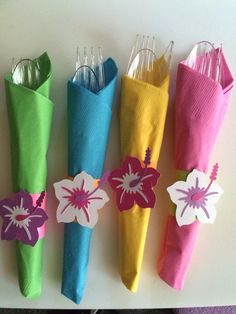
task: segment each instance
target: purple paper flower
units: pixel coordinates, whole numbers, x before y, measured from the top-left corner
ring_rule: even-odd
[[[121,168],[116,169],[112,171],[109,177],[108,181],[111,187],[116,191],[117,205],[119,210],[122,211],[127,210],[133,207],[135,203],[142,208],[150,208],[154,207],[156,198],[153,189],[157,182],[158,178],[160,175],[157,170],[148,166],[150,163],[150,149],[148,148],[146,152],[144,163],[145,167],[143,168],[140,161],[136,158],[132,157],[127,157],[123,163]]]
[[[4,240],[13,240],[17,239],[26,244],[34,246],[39,238],[38,228],[42,226],[48,218],[47,214],[45,212],[42,208],[38,207],[38,204],[34,207],[32,197],[27,192],[23,191],[17,193],[14,199],[5,199],[0,202],[0,215],[3,219],[3,223],[1,233],[1,238]]]

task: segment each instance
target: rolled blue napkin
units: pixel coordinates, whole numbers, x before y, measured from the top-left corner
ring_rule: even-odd
[[[68,82],[68,174],[73,177],[84,170],[95,178],[100,178],[103,170],[103,166],[107,148],[114,96],[118,69],[114,61],[110,58],[104,62],[105,83],[105,87],[97,93],[94,93],[72,81],[72,77]],[[86,281],[89,258],[90,243],[93,230],[76,223],[66,223],[64,226],[64,255],[63,266],[62,289],[62,294],[76,303],[79,304],[83,296]]]

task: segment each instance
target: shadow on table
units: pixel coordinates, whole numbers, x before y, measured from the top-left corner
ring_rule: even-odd
[[[223,306],[219,307],[202,307],[190,308],[168,309],[155,309],[121,310],[48,310],[26,309],[0,309],[0,314],[58,314],[66,314],[71,312],[81,314],[236,314],[236,306]]]
[[[73,312],[73,313],[84,314],[175,314],[174,310],[168,309],[149,309],[141,310],[143,309],[133,310],[47,310],[27,309],[0,309],[0,314],[58,314],[65,314]]]

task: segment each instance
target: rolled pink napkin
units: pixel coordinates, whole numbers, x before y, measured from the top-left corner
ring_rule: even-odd
[[[175,162],[177,171],[176,176],[176,180],[185,180],[188,174],[194,169],[204,172],[207,172],[209,158],[214,146],[216,139],[227,109],[229,97],[233,86],[233,79],[224,57],[222,53],[222,77],[221,84],[206,76],[187,66],[184,61],[179,64],[177,73],[175,107],[175,117],[176,121],[175,132]],[[177,223],[175,216],[175,209],[171,208],[165,230],[164,240],[163,241],[157,266],[158,272],[161,278],[172,287],[178,290],[183,289],[185,277],[189,267],[197,238],[199,227],[199,222],[197,221],[189,225],[184,225],[180,227]]]

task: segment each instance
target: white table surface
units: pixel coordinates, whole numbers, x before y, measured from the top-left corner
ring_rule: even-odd
[[[48,156],[49,176],[49,198],[48,211],[50,219],[47,225],[47,233],[44,252],[43,289],[41,298],[36,301],[29,301],[21,296],[18,288],[14,242],[0,241],[0,307],[49,308],[152,308],[236,304],[236,180],[236,138],[235,131],[236,105],[236,94],[234,90],[230,105],[211,160],[220,164],[219,181],[225,191],[224,195],[218,205],[218,215],[215,224],[201,227],[198,241],[184,290],[180,292],[173,290],[160,280],[155,269],[157,257],[167,215],[167,193],[165,189],[172,181],[174,172],[173,159],[173,97],[177,63],[186,56],[193,44],[200,40],[207,39],[215,43],[223,43],[225,54],[232,71],[235,75],[236,67],[236,2],[228,0],[160,0],[141,0],[117,1],[105,0],[95,1],[59,0],[55,1],[39,0],[30,1],[24,0],[0,1],[0,145],[0,197],[4,198],[11,193],[9,134],[4,92],[3,75],[10,71],[12,57],[35,57],[46,50],[51,57],[53,69],[52,99],[55,105],[51,143]],[[158,204],[151,214],[138,293],[134,294],[128,291],[121,283],[118,270],[117,229],[117,213],[115,208],[110,205],[100,211],[100,219],[93,236],[88,276],[84,298],[80,305],[76,305],[60,294],[63,239],[63,225],[57,224],[55,219],[56,201],[53,196],[52,183],[64,177],[67,169],[66,112],[66,81],[74,70],[75,49],[76,45],[85,46],[102,46],[105,56],[112,56],[118,63],[120,75],[124,73],[133,41],[136,33],[157,35],[163,47],[171,40],[175,41],[170,103],[159,168],[162,175],[158,188]],[[105,168],[110,169],[119,164],[118,101],[113,114],[112,126]]]

